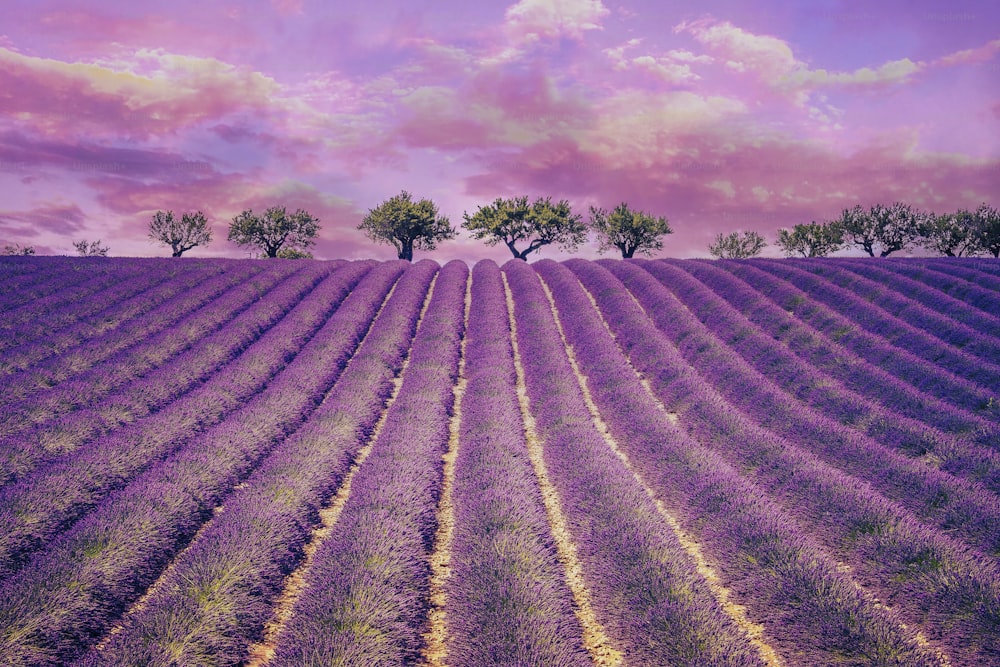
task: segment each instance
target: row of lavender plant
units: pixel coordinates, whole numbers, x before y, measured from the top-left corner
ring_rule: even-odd
[[[10,372],[5,382],[3,397],[5,402],[16,401],[49,389],[74,376],[85,372],[96,364],[173,326],[190,313],[216,300],[222,292],[248,282],[253,278],[272,274],[267,271],[254,272],[233,270],[213,276],[185,275],[165,280],[160,286],[108,307],[100,321],[85,320],[56,334],[46,336],[2,353],[5,365]],[[146,354],[152,354],[153,347]]]
[[[0,293],[0,313],[5,313],[34,300],[44,297],[64,285],[61,279],[67,271],[66,258],[51,257],[41,262],[32,260],[28,261],[8,256],[0,256],[0,268],[6,289]]]
[[[166,266],[160,266],[161,271],[140,268],[140,263],[127,264],[116,272],[97,276],[93,279],[77,285],[71,284],[50,296],[36,300],[10,313],[2,326],[4,336],[0,344],[0,351],[6,351],[15,346],[36,341],[40,338],[54,338],[52,353],[59,353],[59,345],[66,345],[56,335],[86,319],[99,321],[109,311],[113,313],[119,302],[130,297],[151,291],[155,293],[157,286],[168,285],[177,278],[177,269]],[[203,270],[206,275],[217,274],[222,267],[209,265],[200,270],[192,269],[188,275],[200,276]]]
[[[654,285],[643,285],[644,306],[654,324],[678,350],[686,361],[739,413],[745,414],[749,420],[806,447],[829,465],[866,478],[884,495],[900,503],[925,520],[936,523],[988,554],[1000,553],[1000,500],[981,486],[914,460],[821,413],[804,407],[792,396],[775,387],[770,377],[757,371],[735,352],[722,343],[667,290],[663,283],[672,277],[663,263],[638,260],[638,264],[660,282]],[[609,265],[613,273],[625,281],[639,266]],[[887,411],[880,415],[887,420],[893,419],[892,413]]]
[[[972,306],[995,319],[1000,311],[1000,296],[986,286],[971,282],[957,275],[948,267],[937,268],[916,263],[903,261],[887,265],[894,272],[928,288],[932,291],[920,290],[920,294],[929,296],[936,302],[940,297],[933,291],[939,291],[966,306]]]
[[[594,424],[556,328],[548,302],[535,273],[527,264],[514,260],[503,266],[514,301],[513,316],[529,402],[544,449],[545,468],[557,491],[571,533],[578,550],[585,580],[592,594],[595,613],[628,661],[638,664],[711,665],[761,665],[761,659],[744,634],[724,612],[657,507],[627,467],[609,447]]]
[[[221,318],[220,325],[238,314],[236,309],[228,319],[224,313],[226,306],[242,302],[248,304],[264,296],[277,283],[295,273],[276,266],[276,270],[266,270],[255,273],[235,273],[235,282],[221,274],[196,287],[192,293],[167,301],[141,318],[96,339],[87,341],[61,355],[56,355],[25,370],[9,374],[3,397],[5,404],[0,407],[5,415],[0,421],[0,435],[7,435],[76,407],[82,401],[91,401],[106,394],[113,388],[139,377],[190,347],[205,335],[204,328],[215,318]],[[107,339],[112,350],[109,354],[102,351],[102,344]]]
[[[170,573],[157,582],[155,592],[145,599],[143,609],[127,618],[122,629],[101,651],[91,651],[82,665],[182,664],[236,665],[242,661],[251,642],[257,640],[288,575],[303,560],[302,548],[319,519],[319,511],[340,486],[365,439],[370,436],[402,366],[415,330],[420,291],[437,268],[432,262],[420,262],[403,277],[405,289],[396,290],[330,392],[306,423],[268,456],[239,489],[226,499],[223,511],[173,563]],[[445,267],[437,281],[438,289],[448,290],[453,274],[463,272],[464,265]]]
[[[740,266],[739,262],[716,263],[701,261],[686,262],[668,261],[672,265],[691,274],[742,313],[766,329],[770,337],[782,335],[804,350],[815,348],[816,352],[798,355],[816,366],[826,359],[825,369],[856,391],[899,412],[946,431],[965,434],[981,429],[996,428],[995,424],[983,418],[981,407],[988,399],[991,390],[940,368],[938,364],[899,348],[883,334],[856,333],[850,342],[864,345],[877,364],[869,362],[845,347],[843,329],[838,329],[838,340],[819,335],[816,329],[799,321],[775,303],[782,300],[789,302],[809,298],[807,294],[775,279],[770,280],[764,297],[757,288],[750,287],[734,275],[738,271],[752,273],[760,271],[753,266]],[[853,327],[854,318],[847,320],[830,313],[828,317],[844,327]],[[895,374],[884,371],[883,367],[894,368]],[[966,355],[966,363],[975,363]],[[1000,409],[993,416],[1000,418]]]
[[[1000,454],[988,447],[1000,439],[1000,426],[919,394],[852,355],[819,338],[815,331],[796,322],[786,311],[770,303],[731,274],[704,262],[672,262],[666,270],[658,264],[650,269],[718,339],[784,392],[767,394],[784,407],[776,412],[769,406],[760,409],[764,424],[794,427],[785,414],[790,408],[799,416],[799,407],[786,407],[796,401],[833,420],[857,428],[885,446],[903,451],[914,457],[930,454],[941,459],[940,467],[950,473],[979,481],[995,492],[1000,494]],[[805,346],[808,352],[800,357],[793,354]],[[862,397],[854,393],[852,389],[864,389]],[[782,345],[781,336],[792,339]],[[823,361],[836,358],[836,364]]]
[[[573,612],[572,597],[560,563],[526,445],[524,428],[516,395],[516,379],[507,310],[499,268],[494,262],[482,261],[473,270],[464,374],[468,381],[464,394],[453,489],[454,527],[446,592],[447,664],[457,667],[490,667],[494,665],[545,665],[565,667],[592,664],[582,644],[583,631]]]
[[[851,382],[866,384],[865,376],[891,376],[983,417],[995,419],[1000,410],[989,409],[981,396],[992,391],[1000,384],[1000,365],[991,364],[950,346],[946,343],[891,316],[872,303],[807,271],[788,264],[761,262],[723,262],[719,265],[739,278],[764,297],[792,315],[800,326],[807,326],[825,335],[836,354],[811,353],[809,359],[835,369],[846,352],[855,355],[871,364],[852,374]],[[793,344],[804,353],[818,344],[810,337],[798,336]],[[793,338],[779,333],[791,344]],[[957,378],[973,384],[963,386]]]
[[[177,450],[196,446],[202,438],[198,433],[223,419],[232,420],[231,412],[242,406],[270,382],[296,354],[301,346],[313,336],[356,283],[369,269],[369,265],[357,264],[333,275],[320,284],[276,325],[198,388],[153,414],[88,443],[64,456],[43,465],[0,490],[0,576],[4,576],[19,565],[27,555],[41,546],[111,491],[122,486],[148,466]],[[356,315],[350,311],[346,316],[352,324]]]
[[[958,277],[984,288],[1000,293],[1000,277],[996,273],[984,270],[989,264],[988,260],[975,259],[956,262],[951,258],[931,258],[921,261],[919,265],[925,265],[945,272],[953,276]],[[993,262],[995,266],[1000,270],[1000,262]]]
[[[0,626],[7,630],[0,638],[0,652],[10,664],[46,664],[65,662],[80,654],[153,582],[169,560],[191,537],[231,490],[309,416],[335,381],[371,324],[386,295],[403,270],[403,261],[376,265],[315,334],[294,340],[297,352],[274,379],[226,419],[137,477],[48,545],[17,574],[0,585]],[[427,288],[425,284],[414,286],[414,292]]]
[[[290,617],[277,638],[273,665],[338,664],[343,665],[414,664],[420,651],[428,601],[429,559],[436,527],[436,507],[442,482],[442,456],[447,448],[449,420],[463,331],[464,295],[468,270],[463,262],[452,262],[442,270],[417,333],[398,395],[389,409],[369,455],[353,476],[350,493],[336,524],[317,549]]]
[[[61,290],[76,289],[81,296],[87,294],[88,281],[92,283],[91,289],[99,289],[102,284],[106,286],[109,282],[101,282],[101,277],[110,278],[124,270],[128,271],[130,263],[134,264],[133,260],[115,259],[109,262],[91,262],[63,257],[49,257],[42,261],[31,260],[31,266],[39,268],[29,274],[23,286],[24,292],[3,292],[3,310],[8,326],[13,326],[16,320],[26,320],[15,315],[24,306],[30,307],[33,302],[50,297]],[[7,266],[11,264],[11,257],[1,257],[0,265]]]
[[[1000,347],[998,321],[949,297],[942,293],[922,285],[893,271],[849,265],[847,260],[835,263],[815,262],[811,263],[788,260],[790,266],[803,268],[855,293],[893,315],[994,366],[1000,358]]]
[[[277,282],[285,272],[263,272],[170,329],[130,350],[125,350],[72,380],[30,400],[14,403],[0,411],[0,418],[8,416],[11,433],[0,438],[0,483],[7,483],[42,463],[84,446],[88,441],[124,424],[144,418],[201,386],[276,323],[329,273],[330,267],[317,264],[308,270],[294,272],[283,281]],[[140,377],[140,373],[178,348],[183,351]],[[26,428],[24,421],[39,419],[38,423]],[[261,298],[257,290],[266,290]]]
[[[655,310],[672,297],[652,298],[663,291],[662,285],[637,267],[623,263],[610,267],[642,305],[634,303],[619,281],[597,263],[567,263],[598,303],[608,327],[633,366],[650,381],[650,389],[669,410],[675,410],[691,437],[718,452],[757,484],[783,509],[769,512],[791,516],[780,524],[803,526],[832,553],[845,557],[859,581],[892,605],[904,620],[924,629],[931,639],[947,647],[954,664],[976,664],[995,659],[1000,646],[992,630],[998,620],[998,573],[995,563],[976,555],[937,531],[929,530],[900,507],[883,499],[865,481],[847,476],[799,448],[807,441],[779,438],[750,422],[704,381],[650,321],[673,314]],[[594,359],[590,381],[608,386],[605,409],[622,416],[618,427],[630,430],[629,444],[639,448],[634,459],[648,467],[651,479],[663,479],[662,493],[671,494],[691,483],[686,475],[656,473],[678,456],[673,450],[663,451],[668,432],[660,422],[637,421],[628,415],[648,415],[640,410],[642,394],[627,377],[602,377],[599,368],[614,368],[615,351],[599,339],[600,328],[594,322],[576,334],[575,343],[583,349],[595,346],[609,356]],[[770,563],[780,571],[787,567],[787,558],[740,552],[757,540],[740,540],[740,510],[733,519],[717,517],[735,512],[729,500],[714,494],[732,488],[737,482],[728,481],[711,487],[713,492],[703,496],[697,484],[690,491],[700,501],[688,517],[702,528],[702,539],[723,540],[718,552],[730,555],[718,562],[753,596],[746,603],[754,608],[756,595],[780,583],[755,570],[743,571],[749,563]],[[827,557],[815,562],[820,572],[835,568]],[[867,656],[876,664],[911,664],[897,656],[898,662],[878,662],[876,654]],[[690,459],[700,445],[694,444],[679,452]],[[580,309],[569,327],[583,327]],[[555,292],[565,300],[570,288]]]

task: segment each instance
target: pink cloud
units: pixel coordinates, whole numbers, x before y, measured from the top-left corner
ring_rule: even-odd
[[[276,89],[274,82],[259,74],[212,59],[179,56],[157,51],[141,51],[128,60],[107,64],[67,63],[56,60],[26,56],[0,47],[0,87],[8,92],[0,106],[10,120],[48,136],[72,137],[84,130],[93,135],[145,138],[175,131],[183,127],[238,111],[267,108]]]
[[[544,38],[569,37],[573,39],[581,39],[585,31],[601,28],[601,20],[610,13],[600,0],[521,0],[506,11],[506,26],[511,34],[526,40]]]
[[[69,236],[83,229],[86,216],[79,206],[75,204],[52,204],[25,211],[0,211],[0,233],[9,234],[13,237],[20,238],[34,238],[47,233],[65,236]]]
[[[961,50],[939,58],[934,64],[939,64],[947,66],[968,63],[977,63],[986,62],[993,59],[1000,50],[1000,39],[995,39],[979,47]]]

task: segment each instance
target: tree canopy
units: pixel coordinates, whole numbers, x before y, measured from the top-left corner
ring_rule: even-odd
[[[712,244],[708,248],[711,255],[721,259],[737,259],[753,257],[759,254],[767,244],[763,236],[755,231],[749,231],[741,232],[737,231],[726,235],[719,233]]]
[[[562,200],[553,205],[550,197],[537,199],[529,205],[527,196],[507,199],[497,198],[491,205],[481,206],[474,215],[463,214],[465,221],[462,226],[472,233],[473,238],[484,240],[490,246],[503,242],[517,259],[526,260],[529,254],[548,244],[558,243],[565,249],[574,249],[586,240],[587,228],[580,215],[572,213],[568,201]],[[518,250],[517,244],[527,242],[523,250]]]
[[[106,246],[102,246],[100,240],[89,242],[85,240],[82,240],[77,242],[72,242],[79,256],[94,256],[107,257],[110,248]]]
[[[635,252],[651,255],[653,251],[662,249],[663,245],[660,237],[673,232],[665,217],[655,217],[640,211],[634,211],[624,201],[609,213],[594,207],[590,208],[590,226],[595,232],[600,243],[599,253],[615,248],[620,250],[623,258],[632,258]]]
[[[807,224],[797,224],[793,226],[792,230],[780,229],[777,236],[776,243],[788,257],[798,254],[804,257],[821,257],[826,256],[840,249],[843,244],[843,230],[837,221],[822,223],[813,221]]]
[[[909,247],[919,240],[927,215],[901,202],[896,202],[888,206],[877,204],[866,211],[859,205],[843,211],[839,221],[848,242],[864,249],[873,258],[877,252],[879,257],[886,257],[892,253]]]
[[[205,215],[200,211],[193,213],[183,213],[180,220],[175,219],[173,211],[157,211],[152,217],[149,234],[150,238],[171,247],[173,257],[180,257],[185,252],[195,247],[209,243],[212,237],[212,233],[207,223]]]
[[[994,208],[983,202],[974,213],[974,224],[976,231],[978,249],[995,257],[1000,257],[1000,213]]]
[[[11,244],[5,245],[2,251],[0,251],[0,255],[11,256],[32,256],[36,254],[35,247],[28,245],[23,246],[17,243]]]
[[[920,231],[921,237],[920,242],[927,249],[952,257],[958,257],[976,254],[982,251],[979,245],[979,236],[975,214],[965,209],[960,209],[954,212],[937,215],[928,215],[922,222]]]
[[[251,209],[245,210],[234,218],[229,228],[228,240],[242,246],[250,246],[259,248],[263,255],[270,258],[278,257],[280,251],[303,251],[314,244],[319,230],[318,220],[300,208],[290,215],[284,207],[269,207],[262,215],[255,215]]]
[[[457,231],[445,216],[438,216],[438,209],[431,200],[424,199],[414,202],[410,193],[404,190],[398,195],[392,197],[367,213],[359,227],[372,241],[392,244],[395,248],[399,259],[412,261],[414,249],[431,251],[437,248],[437,242],[455,238]]]

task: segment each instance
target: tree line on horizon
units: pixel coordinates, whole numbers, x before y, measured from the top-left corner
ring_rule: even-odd
[[[896,202],[888,206],[877,204],[866,210],[859,205],[843,211],[839,219],[801,224],[779,230],[775,243],[786,256],[823,257],[849,246],[860,247],[870,256],[886,257],[894,252],[918,246],[946,256],[1000,255],[1000,213],[985,202],[974,211],[963,209],[939,215]],[[464,213],[462,226],[476,239],[493,246],[503,243],[517,259],[527,260],[528,255],[551,243],[571,252],[584,243],[591,231],[597,236],[600,254],[617,249],[625,259],[638,253],[650,255],[663,248],[663,237],[673,232],[667,218],[632,209],[625,201],[609,211],[591,205],[589,221],[572,212],[569,201],[522,197],[497,198],[472,214]],[[457,230],[430,199],[415,200],[405,189],[367,212],[358,227],[371,241],[393,245],[400,259],[412,261],[414,250],[434,251],[440,242],[456,238]],[[300,208],[290,214],[285,207],[273,206],[258,215],[248,208],[232,219],[226,239],[265,258],[313,258],[309,250],[320,230],[318,219]],[[171,248],[173,258],[212,241],[212,232],[202,211],[175,216],[173,211],[157,211],[150,222],[149,238]],[[747,258],[760,255],[768,241],[757,231],[737,231],[727,234],[719,233],[707,248],[715,258]],[[109,249],[98,241],[72,243],[80,256],[107,256]],[[0,255],[35,255],[33,246],[7,245]]]

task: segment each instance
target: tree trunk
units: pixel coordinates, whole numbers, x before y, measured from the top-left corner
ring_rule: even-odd
[[[413,254],[413,241],[404,241],[401,243],[401,247],[398,253],[398,258],[404,260],[412,262]]]

